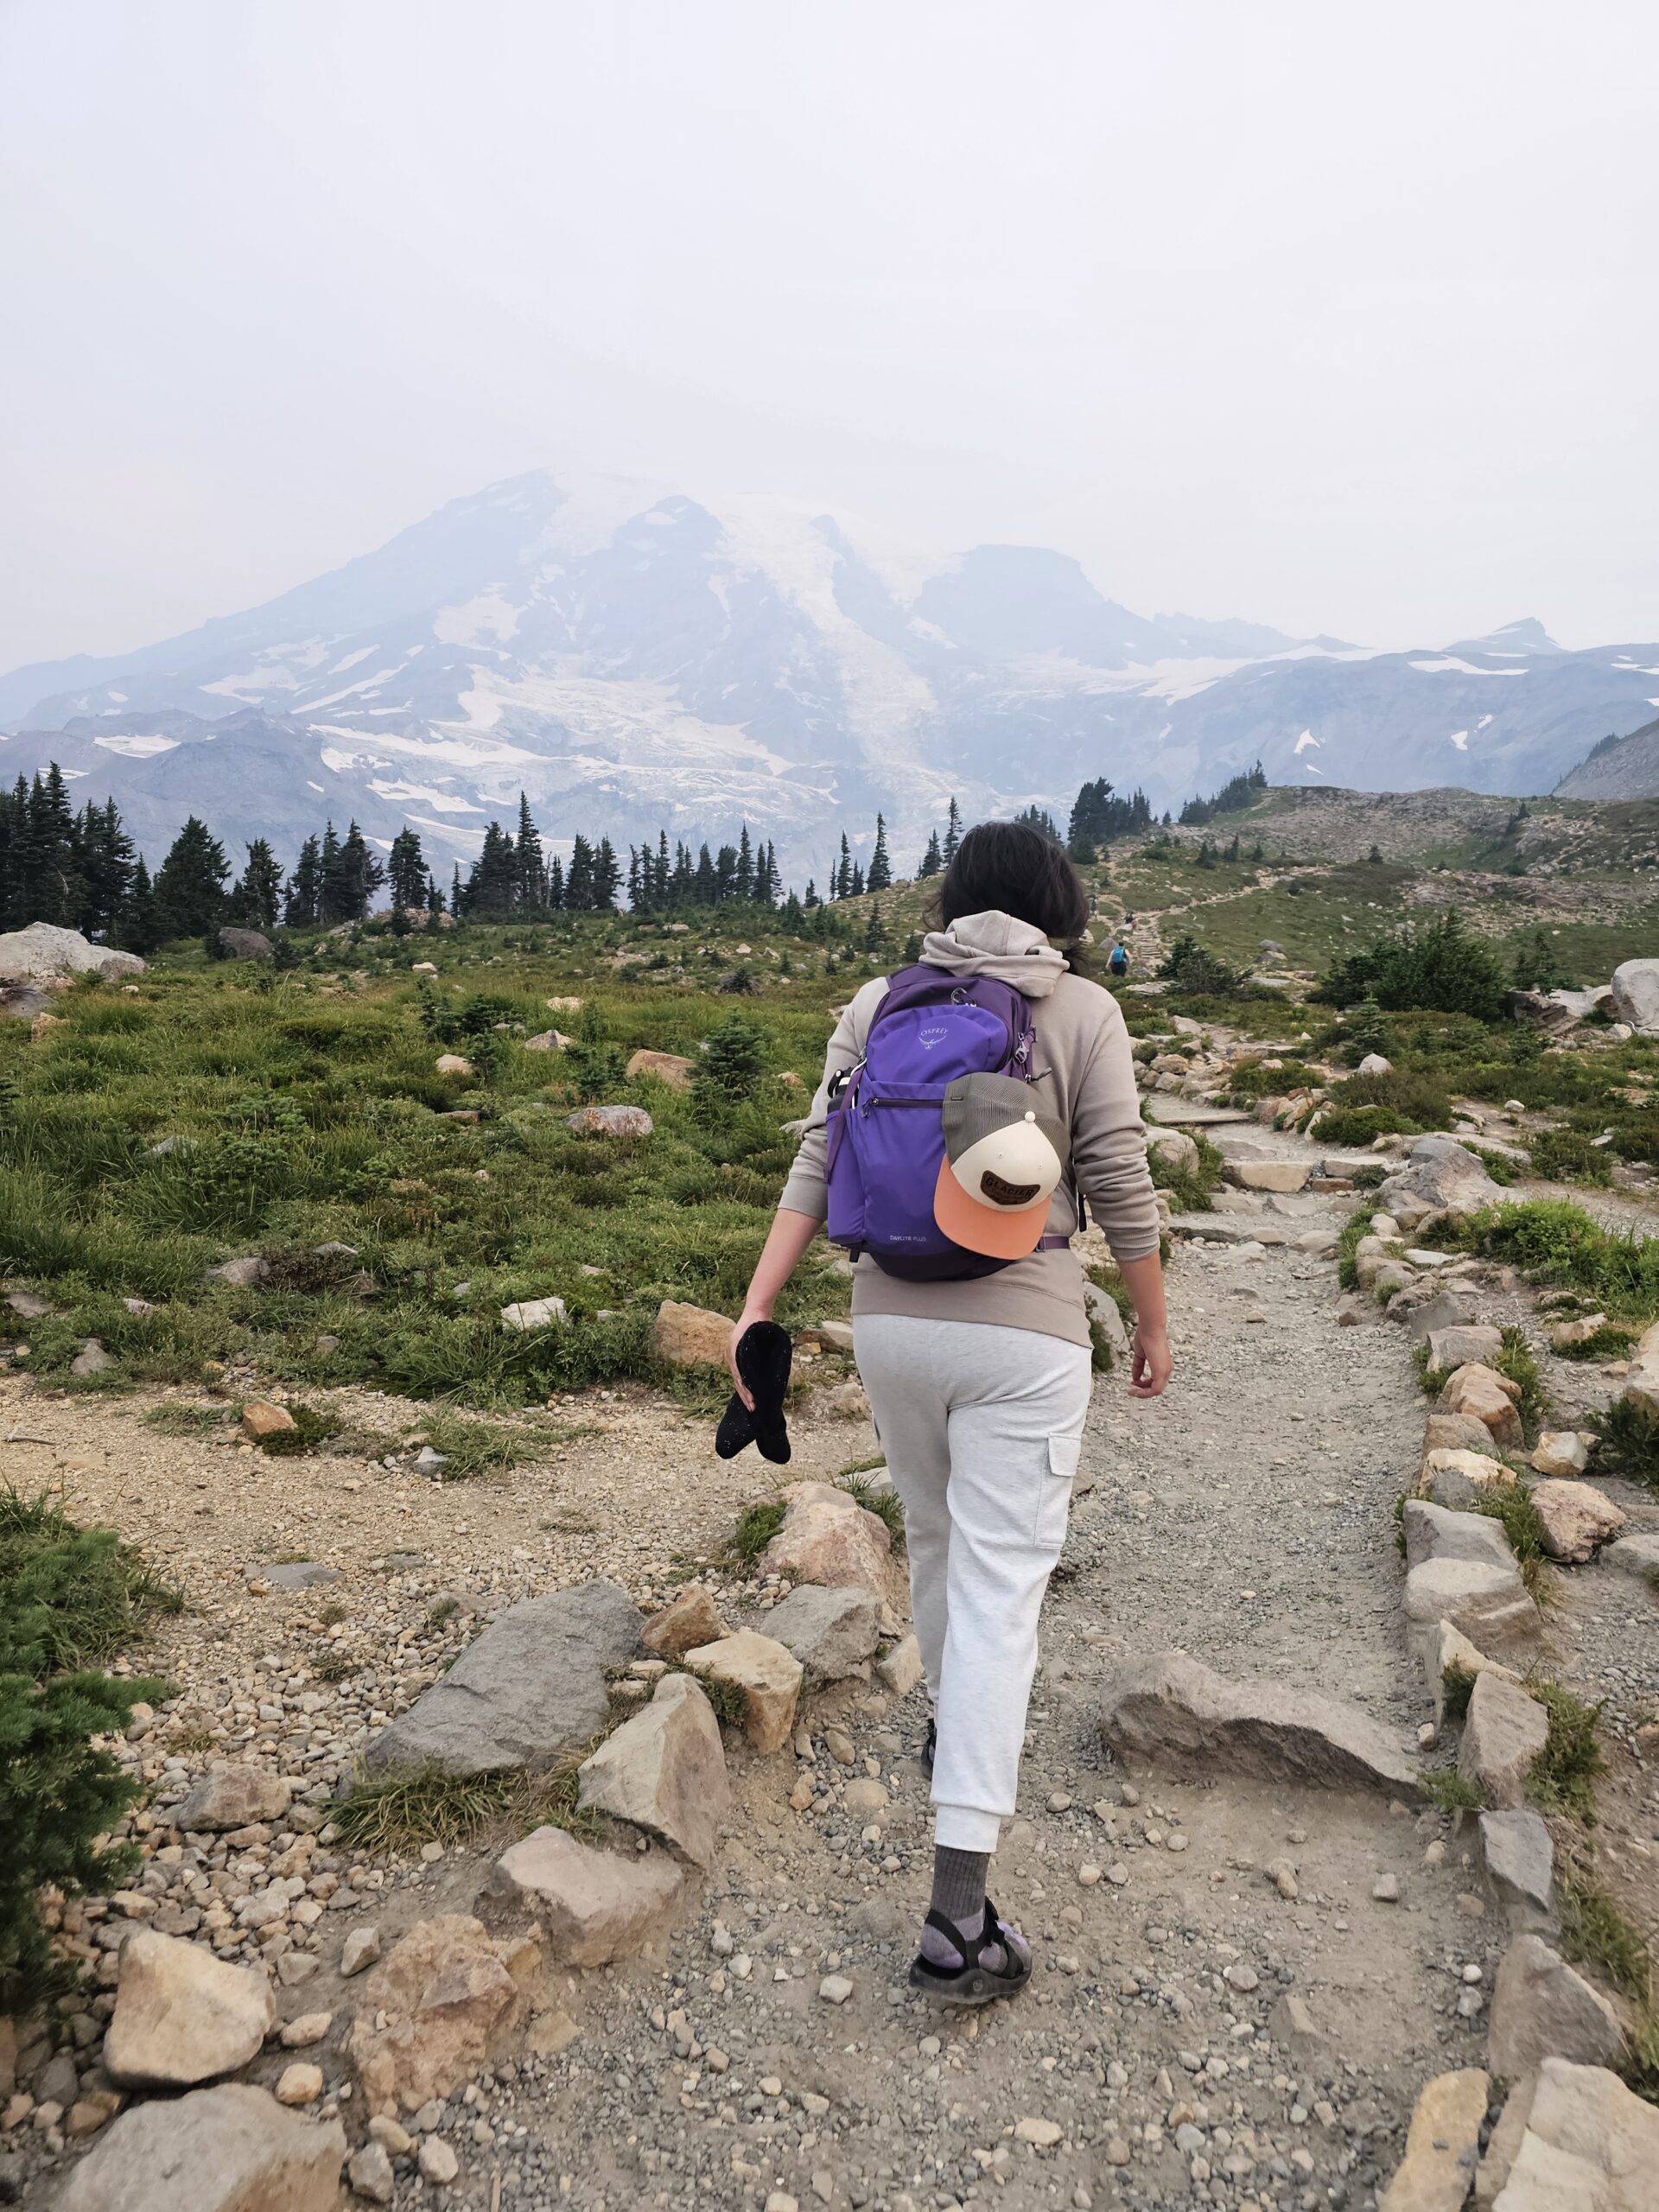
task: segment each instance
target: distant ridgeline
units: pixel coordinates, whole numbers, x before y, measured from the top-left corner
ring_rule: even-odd
[[[525,797],[520,793],[516,834],[493,820],[464,879],[457,863],[446,889],[429,868],[418,832],[405,826],[380,856],[353,818],[342,837],[332,823],[305,838],[289,872],[263,836],[250,842],[239,876],[207,824],[191,815],[153,877],[111,799],[74,810],[57,762],[0,794],[0,927],[12,930],[38,920],[77,929],[94,940],[142,952],[174,939],[205,937],[227,923],[254,929],[330,927],[365,918],[383,890],[393,911],[486,921],[613,910],[623,895],[631,912],[705,909],[733,901],[773,909],[792,901],[803,910],[890,888],[894,880],[884,817],[878,813],[868,868],[853,860],[847,835],[823,892],[809,879],[804,895],[785,894],[772,842],[753,842],[746,823],[735,843],[690,846],[660,831],[656,846],[630,847],[626,870],[608,836],[573,836],[569,862],[546,851]],[[1020,817],[1065,843],[1074,860],[1090,865],[1110,842],[1152,830],[1155,818],[1141,790],[1124,799],[1103,777],[1082,785],[1064,835],[1050,814],[1032,806]],[[1259,765],[1207,800],[1190,799],[1179,817],[1185,824],[1246,807],[1267,782]],[[954,798],[944,834],[933,831],[913,873],[918,880],[939,874],[954,855],[964,827]]]

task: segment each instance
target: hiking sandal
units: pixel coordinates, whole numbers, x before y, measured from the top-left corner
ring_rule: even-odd
[[[1014,1941],[1018,1932],[1001,1923],[995,1906],[988,1896],[983,1923],[978,1936],[969,1937],[944,1915],[930,1909],[925,1924],[935,1929],[962,1957],[962,1965],[953,1968],[937,1965],[918,1953],[909,1971],[909,1985],[939,2004],[975,2007],[1016,1994],[1030,1979],[1033,1963],[1028,1951],[1023,1956]],[[1005,1953],[1005,1966],[995,1970],[981,1962],[982,1951],[999,1943]]]

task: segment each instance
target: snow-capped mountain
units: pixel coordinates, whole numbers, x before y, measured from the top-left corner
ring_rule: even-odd
[[[450,504],[379,549],[261,607],[118,658],[36,665],[0,680],[0,772],[7,780],[55,758],[91,797],[112,793],[152,861],[193,810],[230,843],[262,833],[289,855],[326,815],[385,841],[412,823],[437,866],[475,853],[485,824],[526,793],[549,840],[607,830],[619,842],[733,836],[741,818],[776,842],[789,880],[823,875],[843,829],[859,843],[885,810],[897,865],[907,868],[955,793],[969,817],[1039,801],[1063,817],[1081,781],[1103,775],[1170,806],[1262,759],[1272,779],[1399,789],[1457,782],[1482,791],[1547,791],[1602,734],[1648,720],[1659,699],[1659,645],[1563,652],[1532,622],[1437,650],[1379,655],[1323,638],[1299,642],[1249,622],[1139,616],[1100,594],[1075,560],[1044,549],[988,545],[904,582],[859,550],[836,522],[757,499],[709,505],[608,482],[576,486],[537,472]]]

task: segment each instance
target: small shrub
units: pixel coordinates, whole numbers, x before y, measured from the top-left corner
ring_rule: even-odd
[[[1602,1411],[1588,1414],[1587,1425],[1599,1440],[1599,1471],[1620,1476],[1659,1491],[1659,1415],[1621,1396]]]
[[[86,1669],[138,1632],[150,1611],[181,1602],[152,1579],[144,1562],[111,1531],[79,1529],[48,1498],[29,1500],[0,1491],[0,2013],[19,2011],[73,1984],[74,1973],[56,1957],[39,1916],[39,1891],[49,1883],[68,1894],[114,1888],[137,1861],[137,1849],[101,1841],[143,1792],[108,1751],[92,1748],[91,1738],[122,1732],[137,1701],[170,1695],[166,1683],[138,1677],[118,1680]]]
[[[1593,1334],[1578,1343],[1556,1347],[1555,1356],[1571,1361],[1605,1361],[1626,1357],[1636,1341],[1637,1332],[1622,1325],[1610,1322],[1595,1331]]]
[[[739,1683],[677,1664],[674,1670],[687,1674],[702,1688],[709,1700],[718,1723],[723,1726],[741,1726],[747,1719],[748,1701],[747,1693]]]
[[[1610,1147],[1599,1147],[1576,1130],[1549,1129],[1530,1141],[1531,1172],[1540,1179],[1554,1181],[1574,1181],[1595,1186],[1609,1185],[1612,1179]]]
[[[296,1425],[291,1430],[276,1430],[259,1439],[260,1449],[270,1456],[302,1456],[315,1451],[323,1443],[342,1433],[344,1422],[330,1409],[312,1407],[296,1401],[285,1406]]]
[[[1529,1794],[1542,1809],[1570,1812],[1589,1825],[1594,1821],[1594,1782],[1605,1765],[1597,1738],[1602,1706],[1589,1707],[1555,1681],[1542,1680],[1528,1682],[1529,1692],[1545,1707],[1548,1721],[1548,1740],[1528,1779]]]
[[[1243,971],[1232,968],[1215,956],[1205,950],[1190,934],[1179,937],[1155,972],[1157,978],[1172,982],[1179,993],[1190,996],[1228,999],[1236,995],[1248,980]]]
[[[736,1102],[753,1099],[759,1091],[764,1070],[765,1040],[760,1030],[742,1014],[734,1012],[726,1016],[709,1033],[704,1052],[694,1072],[694,1095],[705,1109],[722,1111]]]
[[[1459,912],[1451,908],[1440,918],[1423,923],[1410,922],[1338,964],[1313,995],[1321,1001],[1345,1007],[1370,998],[1383,1011],[1429,1010],[1465,1014],[1484,1021],[1495,1021],[1502,1015],[1510,980],[1496,951],[1470,933]]]

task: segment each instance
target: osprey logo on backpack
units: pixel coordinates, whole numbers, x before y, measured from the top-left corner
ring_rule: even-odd
[[[945,1147],[942,1115],[945,1091],[961,1076],[988,1072],[1029,1081],[1035,1037],[1028,1003],[1014,986],[988,976],[957,977],[920,963],[895,975],[871,1020],[863,1058],[833,1090],[827,1120],[828,1236],[858,1255],[868,1253],[886,1272],[909,1280],[951,1280],[986,1274],[1009,1262],[967,1249],[947,1236],[935,1219],[934,1198]]]

